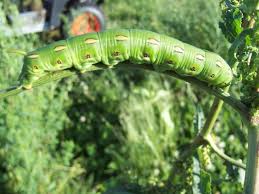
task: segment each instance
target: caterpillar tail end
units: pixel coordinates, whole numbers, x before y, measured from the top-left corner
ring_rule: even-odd
[[[23,84],[21,87],[27,90],[31,90],[32,88],[32,84],[31,83],[29,84]]]
[[[32,89],[32,82],[27,81],[23,80],[22,81],[21,79],[19,88],[26,89],[24,90],[28,90]]]
[[[28,90],[32,89],[33,84],[32,83],[39,78],[32,76],[33,77],[26,76],[23,74],[22,73],[19,77],[18,82],[19,80],[20,86],[20,87],[26,90]]]

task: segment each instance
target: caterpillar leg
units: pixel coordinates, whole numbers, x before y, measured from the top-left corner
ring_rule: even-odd
[[[33,83],[34,82],[40,78],[37,76],[27,76],[29,77],[25,77],[25,78],[21,80],[21,84],[22,88],[26,89],[27,90],[28,90],[32,89]]]
[[[27,90],[33,89],[32,88],[32,84],[31,83],[29,84],[24,84],[19,87],[21,87]]]
[[[79,65],[74,65],[75,69],[78,69],[76,70],[80,71],[80,73],[84,73],[93,65],[88,63],[87,63],[83,63]]]

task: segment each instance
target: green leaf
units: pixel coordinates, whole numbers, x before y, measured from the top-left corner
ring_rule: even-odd
[[[200,168],[200,162],[197,154],[195,154],[195,155],[193,158],[193,183],[192,190],[193,188],[193,193],[198,194],[210,194],[212,193],[211,188],[211,178],[210,174],[205,171],[204,170]]]
[[[225,11],[223,12],[223,16],[224,22],[220,22],[219,26],[226,37],[230,42],[233,42],[238,35],[243,31],[242,22],[244,16],[242,12],[239,8],[235,8],[230,6],[231,7],[227,7]]]
[[[197,104],[196,109],[196,114],[195,114],[193,123],[194,127],[194,135],[198,133],[202,128],[203,127],[204,115],[202,108],[200,104]]]
[[[232,27],[233,31],[237,34],[236,35],[240,34],[243,30],[242,24],[243,14],[237,7],[233,12],[232,15],[233,19],[232,23]]]

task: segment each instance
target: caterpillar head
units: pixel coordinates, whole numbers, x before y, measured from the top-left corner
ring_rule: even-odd
[[[225,70],[222,74],[221,78],[218,78],[218,80],[222,80],[220,84],[217,85],[222,88],[223,88],[231,84],[231,82],[233,79],[233,73],[230,67],[228,65],[225,69]],[[223,79],[222,77],[224,77],[224,81]]]
[[[229,85],[230,85],[230,84],[233,79],[233,74],[232,70],[228,64],[226,63],[224,59],[222,59],[219,55],[218,58],[216,61],[216,67],[221,69],[220,73],[216,80],[214,80],[216,86],[217,85],[219,87],[223,88]]]

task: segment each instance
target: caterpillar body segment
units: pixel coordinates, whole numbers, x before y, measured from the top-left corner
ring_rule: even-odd
[[[231,69],[225,61],[218,55],[214,53],[207,51],[205,53],[205,65],[202,71],[197,77],[199,79],[206,82],[216,86],[223,87],[229,85],[233,78],[233,74]]]
[[[70,38],[66,40],[58,41],[38,49],[27,54],[24,59],[24,63],[20,77],[21,86],[28,89],[31,87],[33,82],[51,71],[57,71],[73,67],[82,72],[86,71],[91,65],[102,62],[105,65],[112,67],[123,61],[129,61],[136,64],[151,64],[155,70],[161,72],[169,70],[174,71],[180,75],[191,76],[215,86],[222,87],[229,85],[233,77],[231,69],[225,61],[218,55],[214,53],[197,48],[170,37],[149,31],[139,30],[132,30],[120,29],[118,30],[110,30],[103,32],[91,33]]]
[[[131,48],[130,39],[130,31],[128,30],[109,30],[103,33],[98,33],[99,35],[101,50],[102,63],[109,66],[113,66],[118,64],[119,63],[129,59],[130,55],[130,46]]]
[[[200,74],[204,68],[205,64],[205,53],[204,51],[200,49],[190,45],[184,44],[183,50],[180,50],[181,51],[183,56],[181,62],[180,62],[178,67],[176,70],[177,73],[181,75],[194,76],[196,76]],[[176,50],[177,48],[178,47],[175,47],[174,50],[174,52],[180,52]],[[180,46],[179,48],[177,49],[180,49]]]
[[[83,70],[88,68],[89,67],[93,64],[95,64],[101,61],[101,57],[100,48],[99,38],[97,33],[89,33],[87,39],[84,35],[78,36],[76,36],[72,38],[67,39],[67,44],[72,57],[72,65],[77,69],[83,71]]]

